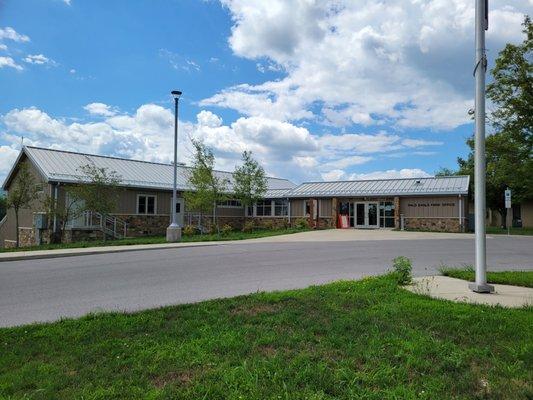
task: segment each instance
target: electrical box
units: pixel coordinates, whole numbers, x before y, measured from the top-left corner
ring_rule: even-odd
[[[35,214],[34,215],[34,223],[35,229],[47,229],[48,227],[48,222],[47,215],[43,213],[37,213]]]

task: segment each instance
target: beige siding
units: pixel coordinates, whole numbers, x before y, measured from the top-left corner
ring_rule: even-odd
[[[319,215],[320,217],[324,217],[331,218],[332,214],[332,199],[320,199],[319,202]]]
[[[43,202],[45,199],[47,194],[50,194],[50,185],[46,183],[37,169],[30,162],[29,167],[30,172],[34,177],[36,182],[43,185],[43,189],[39,196],[39,198],[33,201],[29,208],[19,210],[19,227],[33,227],[33,214],[36,212],[44,212],[44,207]],[[16,240],[16,232],[15,213],[13,209],[8,209],[5,220],[0,226],[0,247],[4,247],[4,240]],[[18,178],[18,172],[14,177],[11,184],[7,189],[9,190],[14,185]]]
[[[400,200],[400,208],[401,212],[405,217],[442,218],[459,218],[459,200],[458,196],[444,196],[442,197],[402,197]]]
[[[530,202],[524,202],[521,206],[521,212],[522,226],[530,228],[533,227],[533,201],[528,201]]]
[[[291,217],[302,217],[304,216],[304,212],[305,200],[297,199],[291,199],[290,201]]]

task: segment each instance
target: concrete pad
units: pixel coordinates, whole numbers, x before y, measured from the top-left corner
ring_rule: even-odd
[[[328,229],[326,230],[317,230],[298,233],[287,235],[274,236],[247,240],[248,241],[273,243],[278,242],[314,242],[318,241],[323,242],[359,241],[386,240],[419,240],[442,239],[474,239],[474,235],[469,233],[454,233],[432,232],[400,231],[389,229]]]
[[[414,293],[426,295],[436,298],[468,303],[481,304],[493,306],[497,305],[510,308],[519,308],[533,305],[533,288],[514,286],[508,285],[494,284],[495,292],[491,294],[473,292],[468,287],[469,282],[464,280],[443,276],[427,276],[413,279],[413,283],[405,288]]]

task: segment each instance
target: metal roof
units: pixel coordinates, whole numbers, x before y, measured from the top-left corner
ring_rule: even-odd
[[[351,181],[319,182],[306,182],[291,190],[288,196],[292,198],[305,197],[345,197],[378,196],[435,195],[468,194],[469,182],[469,176],[445,176],[441,177],[428,177],[418,178],[396,179],[365,180]]]
[[[173,164],[167,164],[95,155],[43,148],[24,146],[22,150],[39,170],[47,181],[52,182],[74,183],[88,181],[87,177],[83,175],[80,169],[83,165],[91,164],[99,168],[106,168],[111,171],[115,171],[121,178],[121,185],[126,186],[153,189],[171,190],[173,182]],[[294,188],[296,185],[288,180],[279,178],[267,177],[267,185],[269,190]],[[190,167],[178,166],[177,183],[178,190],[186,190],[190,189],[188,182]],[[214,171],[217,177],[229,179],[228,190],[232,190],[233,174],[225,171]],[[4,187],[8,184],[12,170],[4,182]]]

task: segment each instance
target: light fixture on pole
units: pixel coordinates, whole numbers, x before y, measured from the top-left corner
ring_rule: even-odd
[[[490,293],[494,291],[494,287],[487,284],[486,277],[486,241],[485,218],[486,209],[485,166],[485,77],[487,66],[487,61],[485,51],[485,32],[488,28],[488,0],[475,0],[475,39],[476,53],[474,74],[475,78],[475,169],[474,177],[475,183],[475,264],[476,275],[474,283],[469,284],[469,287],[472,291],[482,293]]]
[[[176,209],[177,199],[177,158],[178,136],[178,109],[179,99],[182,94],[181,91],[174,90],[171,93],[174,98],[175,102],[174,129],[174,151],[173,174],[172,210],[172,218],[171,223],[167,229],[166,234],[166,238],[167,242],[175,242],[181,240],[181,228],[178,224],[177,219],[177,213]]]

